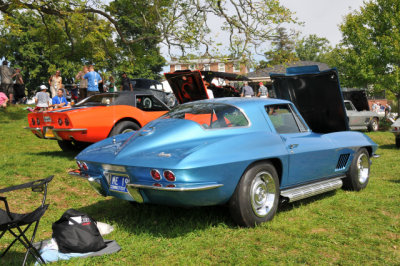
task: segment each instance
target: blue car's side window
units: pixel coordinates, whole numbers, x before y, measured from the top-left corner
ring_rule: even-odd
[[[268,115],[277,132],[281,134],[290,133],[296,133],[301,132],[299,127],[294,116],[290,107],[286,104],[281,104],[277,105],[273,105],[267,106],[265,108]]]

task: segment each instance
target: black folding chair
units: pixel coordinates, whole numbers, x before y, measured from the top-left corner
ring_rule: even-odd
[[[3,257],[18,239],[27,250],[25,254],[24,260],[22,265],[25,265],[29,253],[33,255],[40,264],[45,263],[38,250],[32,245],[34,240],[37,229],[41,218],[50,204],[45,204],[48,183],[54,178],[51,175],[50,177],[11,187],[0,189],[0,194],[21,189],[31,188],[33,192],[43,192],[43,198],[40,206],[32,212],[23,214],[13,213],[10,210],[6,197],[0,196],[0,200],[4,202],[5,210],[0,209],[0,240],[7,231],[11,233],[15,238],[12,242],[0,256]],[[25,234],[32,224],[35,224],[31,239],[29,240]],[[26,226],[25,229],[20,227]]]

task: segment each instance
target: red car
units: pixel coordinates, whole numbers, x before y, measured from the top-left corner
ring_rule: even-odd
[[[90,144],[101,140],[111,136],[136,130],[167,112],[169,108],[157,98],[146,90],[137,90],[133,92],[119,92],[98,94],[87,98],[70,108],[65,108],[52,111],[32,113],[28,114],[28,119],[29,125],[26,129],[31,130],[37,137],[47,139],[56,139],[61,149],[65,151],[80,150]]]

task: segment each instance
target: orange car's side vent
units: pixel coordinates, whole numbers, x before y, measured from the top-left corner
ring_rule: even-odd
[[[343,170],[345,168],[349,158],[350,154],[341,154],[340,156],[335,170]]]

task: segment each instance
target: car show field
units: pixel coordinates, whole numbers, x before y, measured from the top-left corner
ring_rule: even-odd
[[[230,217],[227,206],[186,208],[147,204],[145,205],[136,204],[110,197],[104,198],[95,193],[87,183],[68,175],[69,170],[76,168],[74,158],[78,153],[60,151],[56,142],[32,137],[32,133],[22,128],[27,126],[26,117],[27,113],[20,105],[0,111],[0,133],[2,137],[0,148],[3,152],[0,156],[0,187],[14,185],[51,175],[56,175],[49,187],[48,200],[50,207],[39,226],[36,241],[51,238],[51,224],[58,219],[65,210],[73,208],[86,212],[98,221],[113,225],[115,229],[106,239],[115,239],[123,249],[116,254],[95,258],[75,259],[65,262],[59,262],[55,265],[72,264],[76,265],[113,264],[127,265],[136,264],[233,264],[243,262],[250,264],[397,264],[400,260],[400,207],[398,203],[400,199],[399,189],[400,157],[391,132],[375,132],[366,134],[379,145],[377,152],[381,157],[373,160],[369,183],[365,189],[359,192],[337,190],[306,199],[280,206],[273,220],[253,228],[239,228]],[[11,250],[11,254],[2,259],[2,263],[9,265],[20,265],[24,255],[24,248],[19,244]],[[20,206],[24,211],[33,208],[31,196],[17,194],[8,198],[12,206]],[[6,234],[1,241],[0,246],[4,248],[10,239]],[[33,265],[32,259],[28,262]]]

